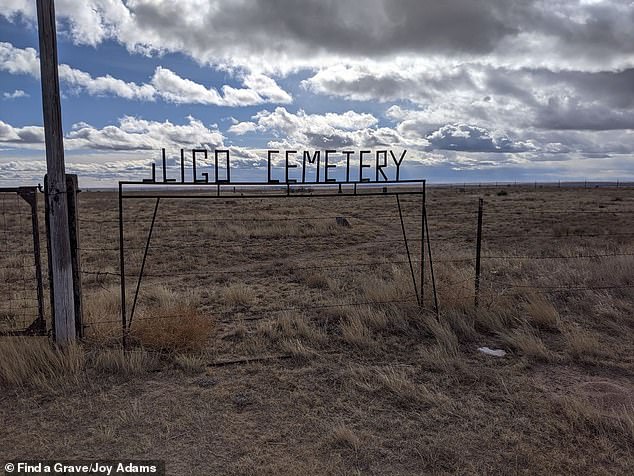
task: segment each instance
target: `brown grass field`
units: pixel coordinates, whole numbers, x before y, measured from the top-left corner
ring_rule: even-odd
[[[431,245],[440,311],[438,320],[432,308],[432,290],[427,269],[423,310],[417,305],[394,196],[272,199],[162,199],[129,338],[131,351],[121,352],[117,203],[115,193],[82,191],[80,216],[86,338],[80,345],[59,352],[42,337],[0,337],[0,461],[13,458],[106,459],[122,457],[165,460],[168,475],[247,474],[633,474],[634,465],[634,189],[595,189],[492,187],[478,189],[430,188],[427,197]],[[0,325],[9,328],[27,325],[35,316],[17,300],[34,294],[22,267],[32,257],[10,253],[12,247],[29,250],[28,226],[20,239],[16,228],[24,223],[4,216]],[[126,275],[130,308],[155,201],[133,199],[125,201]],[[401,201],[417,283],[419,278],[421,209],[419,196],[402,196]],[[474,309],[474,261],[478,197],[485,198],[480,306]],[[507,351],[503,358],[486,355],[476,350],[483,346]],[[336,216],[347,217],[350,227],[336,225]]]

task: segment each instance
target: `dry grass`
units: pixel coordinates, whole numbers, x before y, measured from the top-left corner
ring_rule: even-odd
[[[558,312],[546,296],[537,294],[530,294],[523,305],[523,309],[526,314],[526,318],[530,325],[541,329],[550,330],[557,330],[560,325],[560,318]]]
[[[54,385],[64,382],[71,382],[77,379],[85,365],[85,353],[79,346],[73,345],[63,349],[58,349],[51,345],[46,338],[20,338],[16,337],[0,339],[0,381],[3,385],[14,386],[20,386],[31,385],[44,388],[49,388]]]
[[[295,338],[290,339],[284,339],[280,341],[280,349],[284,352],[290,354],[294,358],[300,360],[308,360],[319,355],[315,350],[311,348],[299,339]]]
[[[606,351],[596,337],[588,332],[583,330],[576,326],[570,326],[562,331],[565,339],[566,349],[569,355],[576,360],[584,360],[589,358],[598,357],[605,355]]]
[[[194,352],[203,350],[209,345],[211,336],[214,329],[214,322],[210,316],[203,315],[197,308],[176,305],[152,310],[145,310],[131,326],[130,336],[134,342],[145,348],[158,351],[181,352],[185,351]]]
[[[421,407],[425,407],[442,405],[448,402],[448,398],[437,392],[429,390],[425,385],[413,382],[407,370],[391,366],[370,369],[364,368],[351,369],[354,381],[359,388],[374,394],[388,394],[399,406],[409,407],[414,406]]]
[[[625,405],[615,410],[609,411],[605,411],[596,407],[586,399],[576,396],[568,396],[560,399],[559,404],[563,414],[577,431],[590,431],[595,433],[604,437],[616,435],[634,444],[634,405]]]
[[[346,343],[357,348],[367,350],[371,350],[376,348],[377,344],[373,337],[372,332],[368,325],[359,314],[351,314],[340,322],[340,329],[342,340]]]
[[[258,332],[274,342],[301,340],[315,346],[318,346],[323,343],[326,337],[322,330],[309,320],[305,315],[290,311],[285,311],[280,313],[278,318],[274,321],[263,321],[259,328]]]
[[[159,363],[157,355],[141,349],[126,351],[119,349],[101,349],[92,358],[92,367],[99,372],[110,374],[129,376],[137,376],[158,368]]]
[[[208,361],[204,356],[187,354],[178,354],[174,356],[174,362],[177,366],[185,372],[194,374],[203,372],[206,368]]]
[[[222,290],[222,299],[226,306],[247,306],[254,302],[256,296],[252,289],[243,283],[234,283]]]
[[[209,204],[209,200],[164,201],[155,237],[162,251],[150,253],[132,331],[130,353],[120,351],[119,294],[116,277],[87,275],[83,286],[88,338],[77,355],[61,353],[48,345],[35,349],[0,349],[1,414],[0,458],[8,459],[28,447],[33,458],[121,457],[147,455],[166,460],[169,473],[177,474],[629,474],[634,463],[632,313],[634,293],[630,288],[540,294],[529,287],[628,285],[634,283],[634,267],[630,258],[543,260],[518,259],[513,256],[569,256],[634,252],[632,238],[616,235],[628,228],[634,200],[630,191],[619,190],[620,201],[613,201],[615,191],[528,191],[509,187],[505,196],[484,188],[473,194],[431,187],[427,201],[441,319],[429,312],[432,290],[427,272],[424,313],[413,303],[346,305],[353,303],[413,300],[414,289],[408,265],[389,263],[406,259],[393,197],[324,200],[292,199],[280,210],[278,202],[256,201]],[[113,195],[86,193],[82,195],[82,246],[103,251],[85,254],[84,269],[118,270],[118,254],[106,251],[117,240],[116,229],[96,229],[91,219],[117,219]],[[127,205],[130,275],[139,269],[147,226],[154,204],[136,199]],[[508,256],[503,259],[483,259],[480,306],[473,305],[473,241],[478,195],[485,195],[485,256]],[[408,233],[415,233],[420,223],[420,203],[401,198]],[[335,227],[333,221],[307,219],[335,215],[350,217],[353,227]],[[542,211],[566,210],[559,232]],[[476,351],[481,346],[511,350],[503,359]],[[261,218],[305,217],[299,221],[264,223]],[[298,309],[292,312],[252,313],[251,309]],[[573,238],[578,230],[601,237]],[[409,248],[417,258],[420,244],[413,240]],[[5,277],[16,279],[15,260]],[[619,214],[574,213],[619,210]],[[7,320],[23,318],[13,309]],[[196,222],[177,225],[191,216]],[[314,263],[320,270],[303,269]]]
[[[526,326],[502,332],[499,335],[507,345],[528,357],[536,360],[546,362],[554,359],[554,355],[548,349],[535,329]]]
[[[361,447],[361,441],[354,431],[347,426],[340,424],[335,427],[332,432],[332,442],[335,447],[346,448],[352,449],[353,451],[358,452]]]
[[[335,280],[322,271],[318,270],[303,270],[300,274],[302,280],[308,287],[326,290],[331,290],[336,288],[337,284]]]

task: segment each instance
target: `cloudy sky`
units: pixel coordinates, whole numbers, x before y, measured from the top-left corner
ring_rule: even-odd
[[[441,181],[597,179],[634,179],[634,0],[183,0],[57,0],[58,41],[67,169],[79,174],[84,186],[113,184],[118,178],[145,177],[148,161],[159,158],[159,148],[231,147],[238,178],[260,177],[264,148],[321,149],[407,149],[406,176]],[[44,167],[42,119],[35,0],[0,0],[0,184],[40,181]]]

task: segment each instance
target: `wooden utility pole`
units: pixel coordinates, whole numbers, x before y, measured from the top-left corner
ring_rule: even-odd
[[[73,275],[69,234],[68,211],[60,101],[57,53],[54,0],[37,0],[37,8],[40,54],[40,63],[47,166],[47,189],[50,230],[50,260],[54,294],[53,298],[56,342],[62,346],[75,341],[75,312],[73,290]]]

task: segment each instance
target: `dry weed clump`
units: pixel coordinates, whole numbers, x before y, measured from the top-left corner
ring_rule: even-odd
[[[517,315],[512,307],[494,306],[486,308],[480,308],[475,311],[474,327],[478,331],[485,334],[499,334],[522,325],[526,322]]]
[[[3,338],[0,342],[0,382],[5,385],[14,386],[20,386],[32,385],[48,389],[54,385],[69,381],[69,377],[76,380],[86,365],[84,350],[79,345],[73,345],[60,349],[52,345],[46,338],[24,337],[15,337],[13,338]]]
[[[203,315],[194,307],[176,305],[161,308],[145,310],[131,325],[130,336],[133,341],[148,349],[160,351],[177,352],[191,352],[202,351],[207,347],[214,328],[214,322],[211,317]]]

